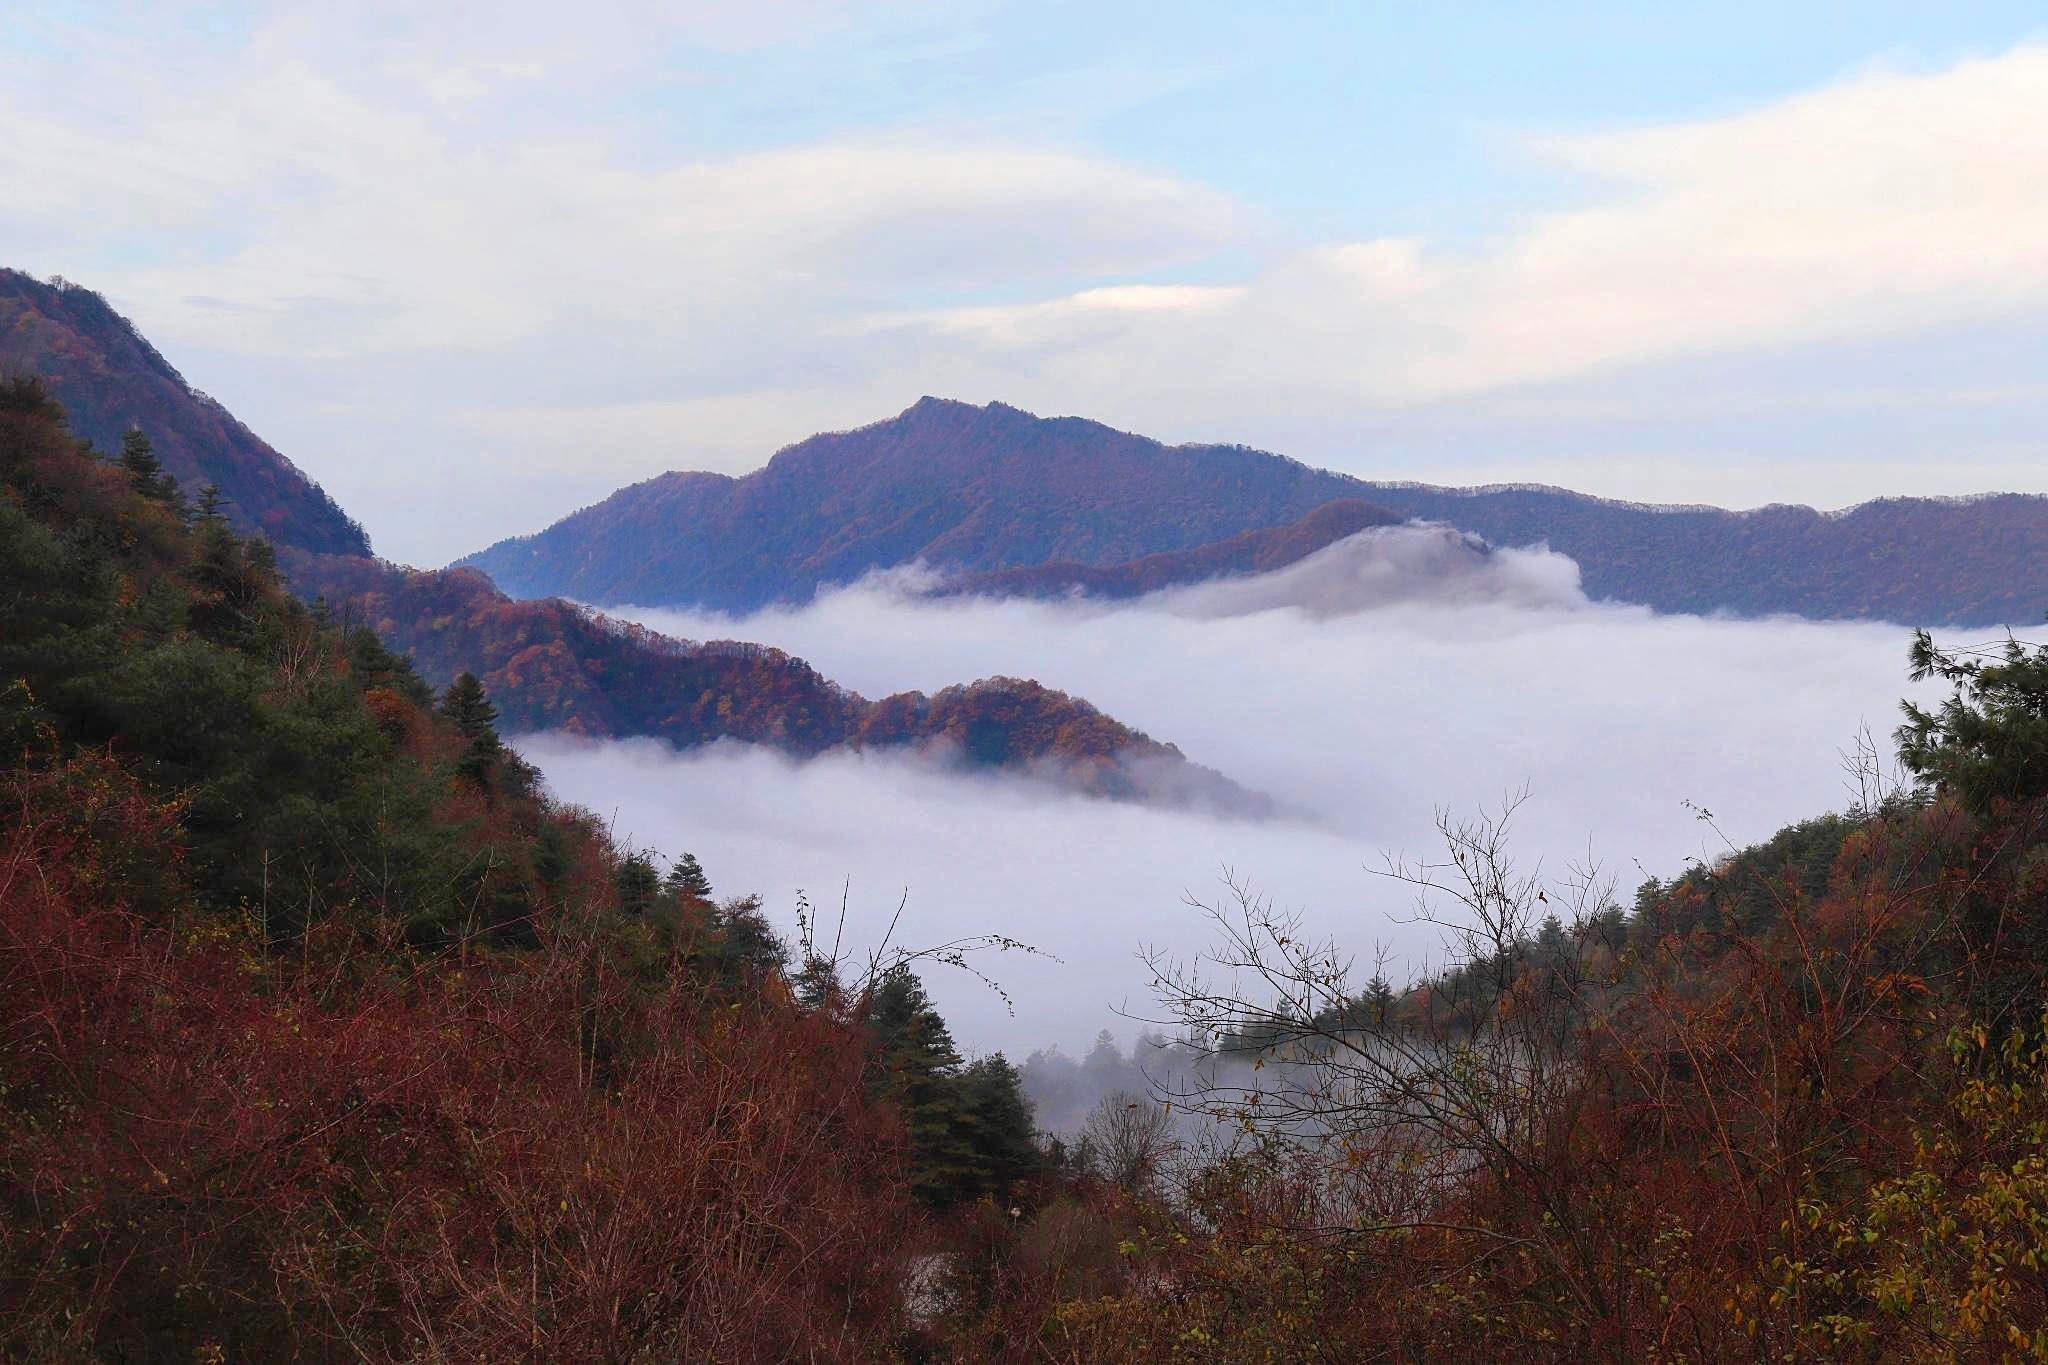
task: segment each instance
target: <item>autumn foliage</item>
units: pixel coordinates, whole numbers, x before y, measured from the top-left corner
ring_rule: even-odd
[[[264,942],[255,924],[194,911],[144,918],[109,896],[130,857],[169,858],[176,816],[106,758],[82,758],[13,777],[0,868],[0,1037],[6,1086],[0,1112],[0,1306],[6,1347],[24,1359],[410,1359],[867,1359],[891,1334],[903,1256],[893,1230],[908,1216],[895,1125],[867,1099],[861,1033],[766,998],[725,1000],[680,973],[650,990],[605,937],[573,919],[549,926],[540,952],[471,955],[461,968],[355,924],[322,925],[284,952]]]
[[[1925,785],[1878,791],[1854,814],[1812,822],[1642,893],[1625,916],[1595,882],[1517,874],[1502,819],[1446,824],[1448,861],[1394,869],[1439,908],[1452,967],[1397,993],[1356,992],[1332,947],[1302,941],[1299,921],[1246,892],[1215,908],[1223,939],[1214,961],[1264,989],[1221,990],[1172,961],[1159,962],[1162,997],[1210,1048],[1214,1070],[1178,1096],[1219,1122],[1223,1146],[1184,1166],[1178,1188],[1137,1205],[1096,1197],[1125,1263],[1080,1293],[1022,1294],[1009,1305],[1007,1359],[1264,1361],[1393,1359],[1950,1361],[2048,1359],[2048,1052],[2038,928],[2048,907],[2039,739],[2040,655],[2020,646],[1970,664],[1921,644],[1922,666],[1957,681],[1958,699],[1938,713],[1910,712],[1904,754]]]
[[[15,591],[2,603],[0,725],[8,746],[0,776],[0,1357],[30,1361],[884,1359],[897,1339],[916,1212],[902,1114],[876,1084],[877,1042],[859,1008],[799,1004],[774,943],[747,902],[712,905],[701,868],[660,885],[585,812],[552,801],[493,731],[493,707],[473,681],[438,698],[369,632],[327,622],[283,593],[266,549],[178,499],[142,459],[103,462],[70,436],[39,385],[0,385],[0,553]]]
[[[1233,810],[1257,807],[1261,800],[1213,771],[1189,763],[1177,748],[1116,721],[1085,701],[1027,679],[994,677],[928,694],[906,691],[873,702],[832,682],[803,660],[771,646],[735,641],[684,642],[558,599],[512,601],[475,570],[414,571],[360,557],[293,555],[284,559],[296,591],[322,600],[336,619],[364,624],[409,656],[427,680],[444,683],[464,671],[475,672],[498,702],[508,731],[556,729],[597,737],[652,735],[684,748],[728,738],[806,757],[837,749],[888,749],[926,753],[949,763],[1032,772],[1094,794],[1123,799],[1197,799]]]

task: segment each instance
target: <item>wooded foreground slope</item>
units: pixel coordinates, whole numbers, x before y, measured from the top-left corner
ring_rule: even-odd
[[[749,898],[715,903],[702,867],[616,846],[589,812],[554,801],[499,737],[489,696],[467,675],[437,695],[368,629],[328,619],[283,592],[268,544],[183,501],[145,450],[105,461],[64,430],[61,410],[33,380],[0,384],[0,1360],[38,1362],[414,1361],[893,1360],[910,1340],[904,1286],[929,1218],[976,1199],[1007,1198],[1038,1166],[1015,1074],[999,1056],[963,1061],[900,954],[854,974],[810,952],[796,963]]]

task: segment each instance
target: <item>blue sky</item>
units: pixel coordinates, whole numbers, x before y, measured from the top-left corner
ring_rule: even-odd
[[[1516,157],[1512,144],[1529,130],[1569,130],[1728,114],[1824,83],[1877,60],[1924,69],[2002,51],[2048,26],[2039,5],[1886,3],[1583,4],[1093,3],[1056,0],[1034,5],[962,5],[940,14],[906,12],[757,51],[681,57],[678,66],[694,75],[617,107],[703,152],[735,150],[941,121],[1035,132],[1048,128],[1135,163],[1165,167],[1253,202],[1306,238],[1372,232],[1470,233],[1561,183]]]
[[[668,468],[748,469],[808,431],[877,419],[927,392],[1093,416],[1169,439],[1235,439],[1371,476],[1456,481],[1530,479],[1655,500],[1848,502],[1888,492],[2048,491],[2040,436],[2048,410],[2048,48],[2038,5],[1923,5],[855,4],[820,1],[442,5],[369,0],[360,5],[26,4],[0,34],[0,262],[100,288],[189,375],[324,481],[395,558],[436,564]]]

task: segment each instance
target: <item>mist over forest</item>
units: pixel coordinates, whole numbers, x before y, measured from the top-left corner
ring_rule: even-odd
[[[0,25],[0,1362],[71,1364],[1027,1365],[2048,1363],[2048,70],[2040,4],[1426,6],[792,0],[455,4],[446,0],[27,2]]]
[[[1439,949],[1404,888],[1376,875],[1386,853],[1435,854],[1434,810],[1489,810],[1526,785],[1514,846],[1525,862],[1560,871],[1591,856],[1617,880],[1624,903],[1645,875],[1666,878],[1808,816],[1854,799],[1842,758],[1866,726],[1884,747],[1899,718],[1908,632],[1887,625],[1704,619],[1587,603],[1562,556],[1506,550],[1464,566],[1462,597],[1437,577],[1394,601],[1349,564],[1381,562],[1368,532],[1288,571],[1110,605],[918,597],[908,581],[881,576],[793,608],[736,618],[645,609],[618,613],[674,636],[753,638],[791,650],[867,695],[998,673],[1053,678],[1277,802],[1283,814],[1259,821],[1093,800],[1033,783],[866,752],[804,763],[729,744],[680,754],[653,740],[594,743],[553,734],[516,741],[561,797],[593,807],[627,843],[698,855],[723,891],[762,893],[774,922],[789,931],[798,890],[835,908],[846,895],[849,942],[880,936],[907,892],[897,940],[915,945],[977,931],[1012,934],[1051,955],[987,962],[1016,1010],[968,974],[933,972],[928,987],[965,1046],[1020,1057],[1049,1044],[1081,1056],[1105,1026],[1127,1045],[1151,1010],[1139,948],[1198,949],[1208,929],[1182,898],[1210,898],[1228,867],[1366,959],[1377,942],[1419,975]],[[1408,532],[1396,553],[1441,554],[1431,532]]]

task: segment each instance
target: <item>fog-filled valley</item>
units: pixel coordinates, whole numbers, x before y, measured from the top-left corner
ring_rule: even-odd
[[[596,743],[550,734],[516,740],[559,796],[594,808],[627,843],[698,855],[723,894],[759,892],[778,927],[791,932],[797,891],[835,912],[844,894],[849,944],[877,939],[907,892],[897,942],[915,946],[988,931],[1019,937],[1050,956],[984,960],[1015,1008],[967,973],[930,971],[928,985],[965,1047],[1019,1057],[1050,1044],[1078,1057],[1105,1026],[1128,1045],[1151,1006],[1137,952],[1146,944],[1186,953],[1206,946],[1206,923],[1183,897],[1211,898],[1228,867],[1369,962],[1376,943],[1417,974],[1433,963],[1435,932],[1414,922],[1408,889],[1377,875],[1387,854],[1434,855],[1436,809],[1474,813],[1527,786],[1514,831],[1517,854],[1559,872],[1593,857],[1618,883],[1624,904],[1643,876],[1672,877],[1684,868],[1854,799],[1842,757],[1866,726],[1886,752],[1906,682],[1907,630],[1886,625],[1676,618],[1585,601],[1567,559],[1541,552],[1496,551],[1443,575],[1437,533],[1409,528],[1375,548],[1368,532],[1284,573],[1172,591],[1120,605],[918,597],[915,575],[873,578],[798,607],[737,618],[646,609],[619,612],[672,636],[749,638],[786,648],[868,695],[1000,673],[1052,679],[1279,803],[1282,815],[1258,821],[1088,799],[1024,779],[963,773],[917,759],[845,753],[802,765],[764,750],[725,744],[681,754],[655,741]]]
[[[2048,39],[2039,4],[1554,6],[955,4],[146,0],[9,6],[0,28],[0,1161],[0,1364],[1273,1365],[1277,1362],[2048,1362],[2048,155]]]

